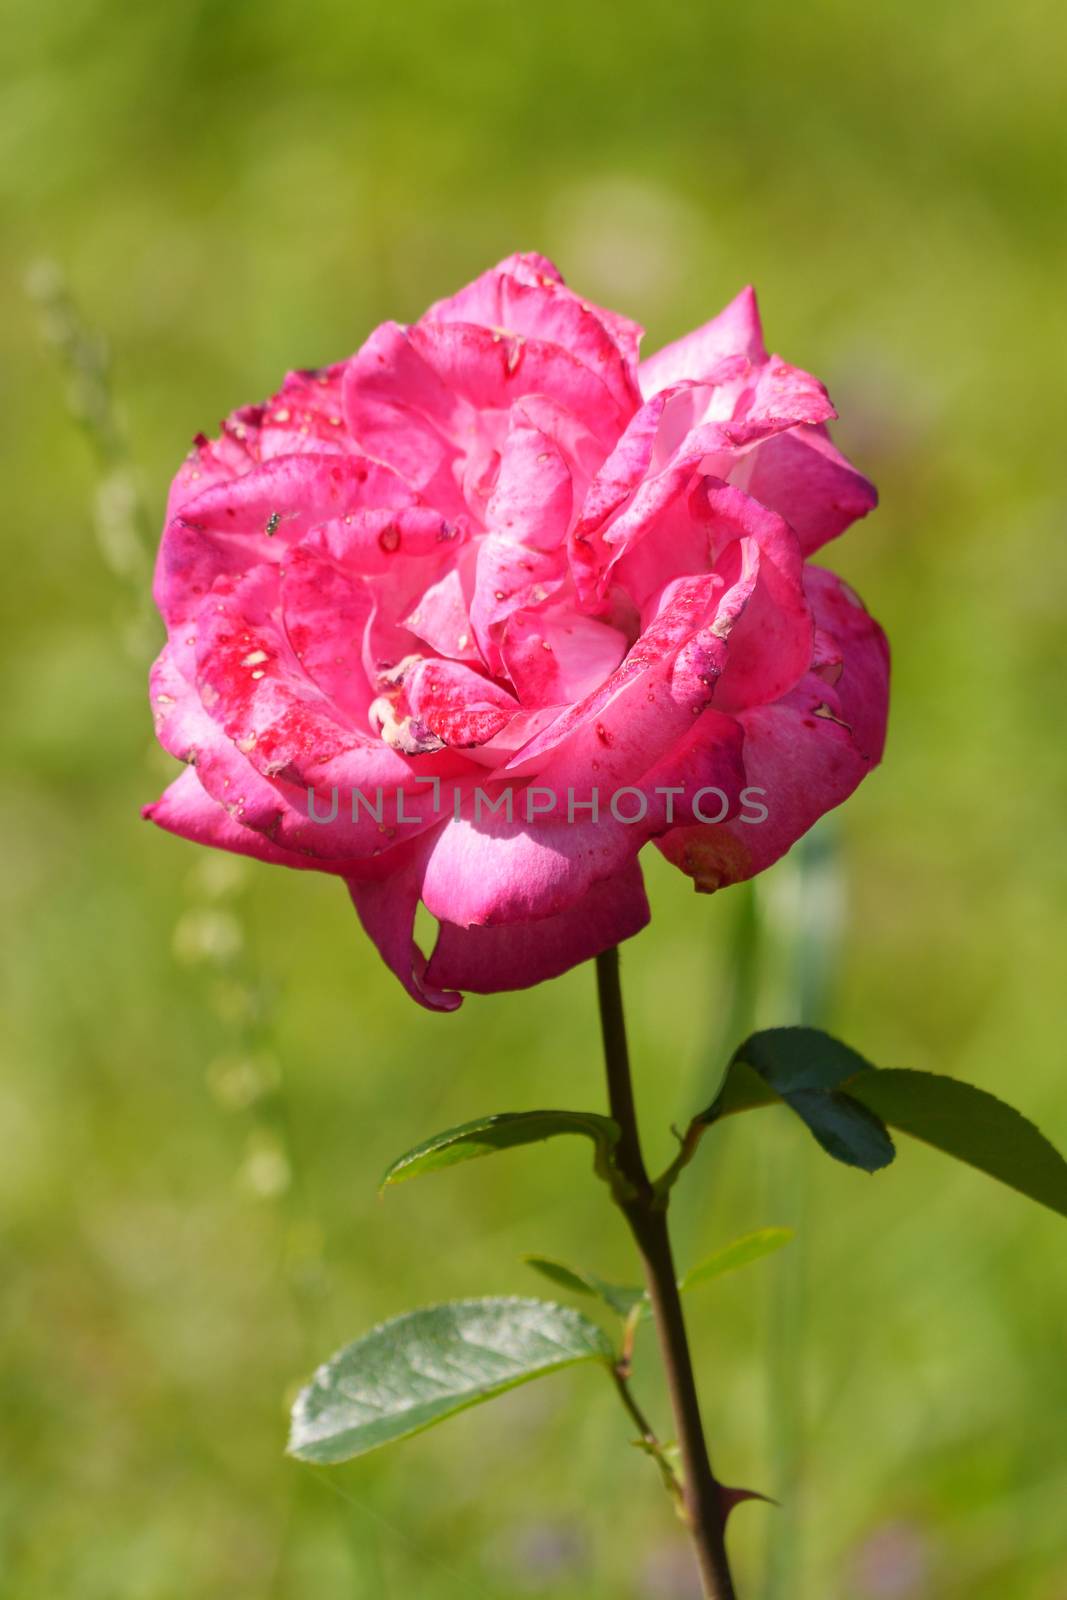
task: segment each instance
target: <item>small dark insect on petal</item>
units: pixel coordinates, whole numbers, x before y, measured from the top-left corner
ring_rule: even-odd
[[[276,512],[272,512],[268,518],[265,528],[265,534],[269,537],[275,533],[280,522],[280,513]]]

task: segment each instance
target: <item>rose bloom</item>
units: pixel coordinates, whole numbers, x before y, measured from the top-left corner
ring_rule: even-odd
[[[573,294],[547,259],[528,253],[511,257],[411,325],[383,324],[347,362],[290,375],[273,401],[234,412],[214,442],[201,437],[172,484],[154,591],[169,634],[150,683],[159,740],[188,767],[144,814],[167,830],[206,844],[344,879],[366,931],[410,994],[430,1008],[453,1009],[461,991],[490,992],[538,983],[638,932],[650,917],[637,856],[650,840],[704,892],[753,876],[777,859],[880,760],[887,712],[888,653],[882,632],[844,582],[806,558],[876,504],[874,489],[832,446],[825,424],[836,414],[820,382],[765,351],[754,294],[748,289],[708,324],[639,363],[640,327]],[[428,960],[412,935],[419,899],[440,924]]]

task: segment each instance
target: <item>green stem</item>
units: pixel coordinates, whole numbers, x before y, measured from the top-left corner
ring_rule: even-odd
[[[725,1547],[725,1521],[722,1488],[711,1471],[666,1218],[666,1197],[656,1193],[645,1166],[639,1136],[622,1003],[617,948],[597,957],[597,980],[610,1109],[621,1131],[615,1161],[634,1193],[621,1204],[641,1256],[667,1378],[683,1470],[686,1518],[707,1600],[737,1600]]]
[[[659,1468],[664,1485],[679,1507],[684,1511],[684,1495],[682,1485],[648,1419],[637,1402],[629,1383],[627,1373],[621,1362],[613,1368],[612,1374],[622,1403],[638,1431],[639,1438],[637,1442],[653,1459]]]

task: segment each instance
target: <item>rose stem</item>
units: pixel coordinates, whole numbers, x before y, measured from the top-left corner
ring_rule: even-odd
[[[641,1256],[668,1384],[683,1469],[685,1510],[707,1600],[737,1600],[725,1547],[725,1518],[721,1488],[712,1471],[707,1450],[667,1224],[665,1199],[656,1197],[644,1163],[638,1130],[621,994],[617,947],[596,957],[597,983],[610,1110],[621,1131],[614,1158],[633,1195],[620,1202]]]

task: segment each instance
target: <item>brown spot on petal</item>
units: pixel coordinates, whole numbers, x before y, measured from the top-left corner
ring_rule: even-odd
[[[740,880],[746,875],[751,859],[749,850],[729,833],[710,827],[703,836],[690,837],[684,845],[681,863],[682,870],[693,879],[697,893],[713,893],[723,886]]]
[[[830,721],[843,728],[851,734],[853,730],[851,725],[841,719],[834,714],[828,705],[824,703],[815,707],[813,711],[814,716]]]

